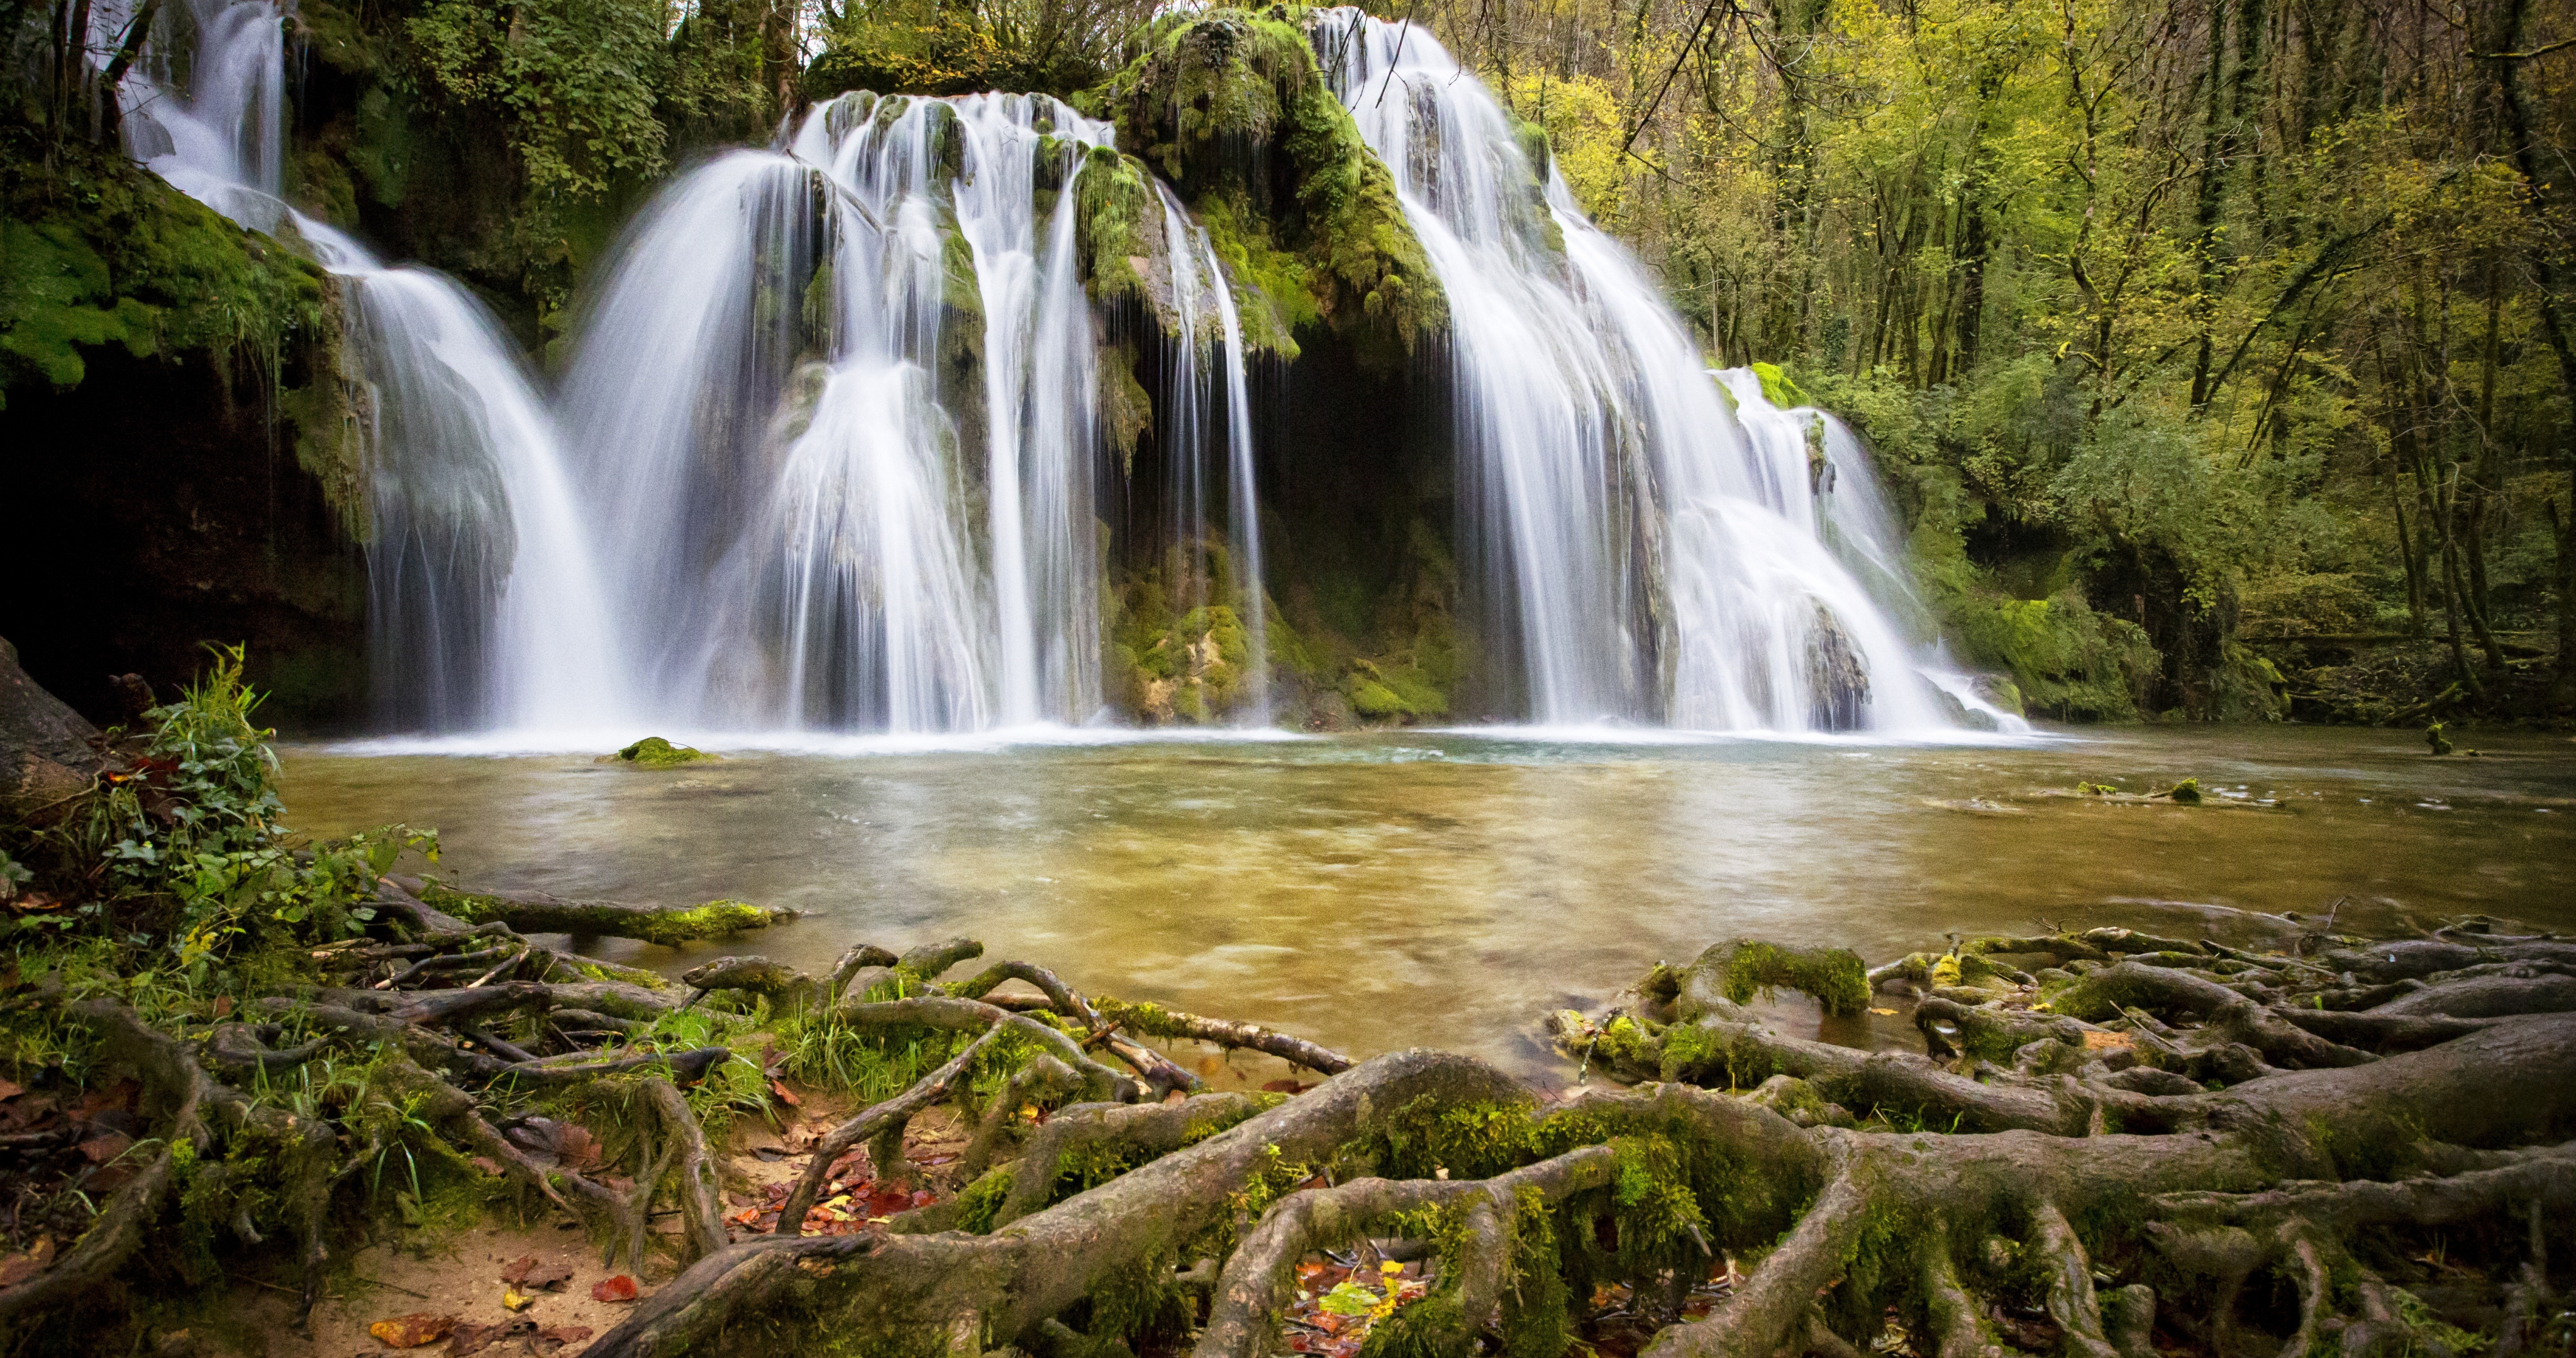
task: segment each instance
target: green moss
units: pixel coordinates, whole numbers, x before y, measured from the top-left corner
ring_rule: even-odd
[[[2186,778],[2179,781],[2162,795],[2177,803],[2196,805],[2202,801],[2202,793],[2196,778]]]
[[[1101,89],[1095,102],[1118,122],[1120,141],[1161,170],[1200,217],[1237,283],[1261,293],[1284,331],[1320,323],[1350,341],[1364,366],[1387,371],[1402,365],[1421,337],[1447,324],[1446,302],[1397,200],[1393,178],[1360,139],[1356,126],[1326,85],[1304,34],[1292,22],[1220,8],[1161,28],[1143,53]],[[1287,202],[1273,197],[1273,177],[1295,187]],[[1256,174],[1258,166],[1282,166],[1286,173]]]
[[[1473,1351],[1471,1330],[1465,1322],[1464,1310],[1453,1290],[1444,1288],[1404,1305],[1370,1328],[1358,1350],[1359,1358],[1463,1358]]]
[[[1119,705],[1149,722],[1203,724],[1221,720],[1239,709],[1253,692],[1254,666],[1268,659],[1252,655],[1250,634],[1238,609],[1248,586],[1236,580],[1226,546],[1213,538],[1173,547],[1156,567],[1132,575],[1116,589],[1116,608],[1109,621],[1109,691]]]
[[[2139,713],[2138,696],[2162,667],[2162,657],[2137,623],[2093,611],[2079,590],[2067,585],[2044,599],[2005,597],[1981,581],[1978,572],[1950,543],[1918,559],[1918,575],[1946,634],[1958,641],[1971,662],[2009,672],[2018,697],[2029,710],[2074,720],[2134,720]]]
[[[1160,213],[1149,174],[1142,162],[1105,146],[1090,149],[1076,181],[1076,233],[1082,254],[1087,289],[1096,300],[1128,299],[1142,306],[1147,300],[1149,271],[1165,252]]]
[[[1755,362],[1749,365],[1759,380],[1766,401],[1779,409],[1786,410],[1815,404],[1813,399],[1785,374],[1778,365],[1760,362]]]
[[[292,344],[315,341],[326,332],[325,275],[264,237],[243,230],[110,150],[73,142],[57,148],[47,163],[28,162],[0,178],[7,197],[0,201],[0,389],[32,381],[69,388],[88,375],[83,350],[116,345],[135,358],[202,356],[231,363],[248,356],[274,377]]]
[[[667,768],[693,764],[718,761],[721,756],[684,746],[677,746],[662,737],[647,737],[617,751],[613,759],[641,768]]]
[[[1007,1201],[1013,1186],[1013,1170],[1009,1164],[990,1170],[969,1184],[958,1196],[957,1228],[975,1234],[988,1234],[995,1226],[1000,1210]]]
[[[1749,941],[1723,946],[1723,994],[1738,1005],[1779,988],[1797,989],[1817,999],[1829,1015],[1845,1016],[1861,1013],[1868,1007],[1870,990],[1863,961],[1849,949],[1788,948],[1764,942]]]

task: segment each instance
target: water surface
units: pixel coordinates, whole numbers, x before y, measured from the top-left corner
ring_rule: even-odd
[[[894,946],[961,933],[1057,970],[1078,987],[1278,1025],[1356,1054],[1431,1044],[1536,1066],[1536,1017],[1554,1006],[1599,1003],[1651,965],[1738,935],[1853,947],[1874,963],[1956,932],[2125,924],[2187,933],[2243,927],[2228,910],[2326,912],[2372,927],[2480,910],[2576,929],[2576,741],[2541,735],[2480,737],[2483,757],[2432,759],[2408,732],[2240,727],[2130,730],[2002,745],[1942,746],[1409,732],[1306,740],[988,745],[944,750],[849,739],[803,752],[736,750],[720,763],[652,773],[574,755],[387,754],[384,747],[289,747],[283,781],[293,824],[327,834],[398,820],[441,831],[445,873],[470,884],[670,904],[728,895],[806,912],[784,928],[677,950],[603,940],[603,953],[673,973],[723,952],[760,952],[820,970],[858,938]],[[2212,793],[2205,807],[2107,805],[2068,793],[2081,780],[2152,791],[2191,775]]]

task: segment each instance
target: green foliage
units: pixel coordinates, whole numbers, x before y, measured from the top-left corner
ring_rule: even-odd
[[[149,958],[157,948],[188,986],[201,987],[253,937],[330,941],[353,935],[368,917],[376,880],[406,849],[436,855],[435,835],[395,826],[328,843],[300,848],[281,826],[270,733],[251,721],[260,697],[242,684],[242,648],[211,648],[213,663],[179,700],[146,713],[151,732],[135,765],[107,775],[76,811],[34,841],[35,857],[53,863],[52,886],[64,903],[49,912],[17,915],[2,935],[18,942],[96,935],[137,955],[135,970],[149,976]]]
[[[666,72],[661,6],[634,0],[549,0],[505,5],[493,0],[437,0],[408,22],[406,30],[428,79],[451,100],[496,112],[510,130],[511,146],[532,196],[596,197],[620,176],[652,176],[662,170],[666,130],[654,114],[653,89]]]
[[[825,5],[822,12],[823,49],[804,71],[806,95],[818,101],[849,90],[938,95],[1007,90],[1069,96],[1098,82],[1118,61],[1121,46],[1153,8],[1142,0],[878,0],[871,4]]]

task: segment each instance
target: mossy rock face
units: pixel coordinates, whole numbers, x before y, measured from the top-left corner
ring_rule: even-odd
[[[1108,692],[1118,705],[1136,718],[1154,724],[1214,724],[1242,711],[1257,695],[1255,663],[1266,664],[1278,654],[1283,636],[1293,643],[1272,603],[1267,610],[1269,656],[1255,658],[1246,613],[1250,601],[1223,544],[1213,539],[1171,548],[1156,565],[1129,576],[1115,588],[1109,621]]]
[[[1198,216],[1238,290],[1257,295],[1243,309],[1248,343],[1293,354],[1295,330],[1322,325],[1351,343],[1364,365],[1391,371],[1407,358],[1422,337],[1447,325],[1446,300],[1397,199],[1394,179],[1370,151],[1324,79],[1306,35],[1293,23],[1240,10],[1219,9],[1161,26],[1145,52],[1086,101],[1117,124],[1119,141],[1168,178]],[[1094,255],[1094,265],[1114,271],[1118,260]]]
[[[675,745],[662,737],[648,737],[615,752],[611,760],[643,768],[667,768],[718,761],[720,756],[690,747]]]
[[[1778,409],[1785,410],[1815,405],[1814,400],[1783,372],[1778,365],[1760,362],[1748,365],[1759,381],[1766,401]]]

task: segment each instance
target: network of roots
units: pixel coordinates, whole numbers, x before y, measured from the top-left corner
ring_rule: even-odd
[[[608,1355],[847,1349],[1075,1355],[1471,1355],[2077,1354],[2092,1357],[2565,1352],[2576,1339],[2566,1295],[2576,1159],[2576,943],[2475,917],[2413,939],[2368,941],[2265,915],[2250,947],[2116,930],[1962,941],[1869,970],[1853,953],[1737,940],[1650,970],[1608,1010],[1546,1019],[1564,1066],[1550,1089],[1469,1057],[1413,1049],[1357,1062],[1282,1032],[1079,992],[1040,965],[980,960],[979,942],[852,948],[826,976],[756,957],[721,957],[672,982],[531,942],[575,921],[645,937],[735,929],[764,918],[475,895],[419,879],[384,877],[362,936],[302,955],[261,998],[151,1006],[82,992],[65,972],[20,979],[11,1010],[46,1013],[82,1055],[33,1096],[54,1108],[130,1080],[137,1135],[110,1175],[74,1164],[62,1131],[11,1134],[19,1233],[81,1191],[60,1250],[0,1288],[0,1322],[20,1345],[81,1350],[141,1291],[220,1280],[215,1253],[258,1261],[311,1308],[397,1192],[416,1228],[496,1213],[579,1222],[607,1264],[675,1273],[588,1351]],[[728,1148],[782,1113],[792,1084],[851,1112],[796,1146],[796,1175],[763,1195],[734,1180]],[[1305,1073],[1260,1092],[1209,1089],[1194,1068],[1219,1047]],[[1778,1014],[1852,1030],[1909,1013],[1920,1044],[1880,1052],[1793,1035]]]

